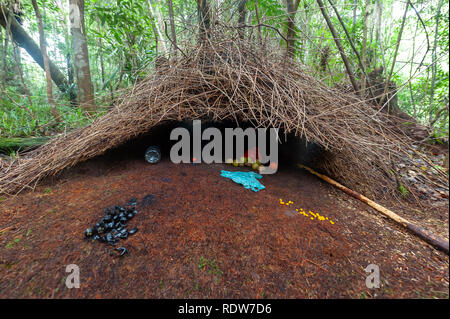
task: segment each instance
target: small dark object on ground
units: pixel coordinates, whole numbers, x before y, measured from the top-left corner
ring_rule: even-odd
[[[138,227],[136,227],[132,229],[127,233],[130,235],[132,235],[138,231]]]
[[[143,198],[141,202],[141,206],[145,207],[146,206],[150,205],[154,200],[154,196],[150,194],[147,195]]]
[[[133,207],[134,209],[137,205],[137,200],[136,198],[132,198],[124,205],[127,210],[129,210]]]
[[[127,222],[135,216],[139,212],[136,210],[137,202],[137,198],[132,198],[122,206],[117,205],[112,207],[109,207],[104,210],[105,214],[92,228],[87,228],[84,233],[85,237],[94,240],[115,246],[120,239],[126,239],[138,231],[138,227],[135,227],[129,231],[126,228]],[[142,199],[142,205],[146,206],[150,204],[154,201],[154,196],[149,194]],[[120,256],[122,256],[126,253],[129,253],[125,247],[121,247],[114,250],[121,250]]]
[[[85,230],[85,237],[91,237],[93,234],[93,229],[91,228],[89,228]]]
[[[115,250],[116,251],[120,252],[119,253],[118,257],[119,256],[123,256],[125,254],[129,254],[129,250],[128,252],[127,248],[123,247],[118,247],[120,248],[115,248],[113,252],[112,250],[111,255],[113,255]]]
[[[161,152],[159,147],[157,146],[149,146],[145,152],[145,160],[149,163],[154,164],[160,161],[161,157]]]

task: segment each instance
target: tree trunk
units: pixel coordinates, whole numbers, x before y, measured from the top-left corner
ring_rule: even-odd
[[[161,42],[162,52],[166,52],[167,50],[164,39],[163,34],[162,26],[164,25],[161,13],[158,7],[153,8],[153,6],[152,1],[149,0],[148,5],[150,12],[149,12],[152,18],[153,23],[151,24],[155,26],[155,27],[159,35],[159,38]],[[157,23],[155,21],[156,19]]]
[[[17,74],[23,86],[23,92],[19,93],[25,94],[29,102],[30,107],[26,108],[26,109],[35,120],[37,118],[31,108],[33,105],[30,93],[26,84],[24,80],[21,61],[20,54],[20,50],[17,45],[14,41],[12,36],[11,27],[12,22],[17,20],[11,15],[7,15],[9,16],[4,16],[5,22],[6,37],[11,39],[9,39],[12,45],[12,49],[14,58],[16,63],[15,64],[17,71],[16,76]],[[0,12],[2,9],[0,6]],[[22,108],[24,106],[19,106]],[[6,55],[6,50],[5,53]]]
[[[158,36],[159,30],[156,25],[155,22],[152,12],[151,6],[152,5],[147,2],[148,9],[148,13],[151,20],[152,29],[154,34],[155,40],[155,50],[156,54],[158,54],[158,50],[159,34]]]
[[[78,96],[81,107],[87,111],[95,111],[96,107],[94,99],[94,91],[92,83],[89,63],[88,50],[85,33],[84,20],[84,0],[69,0],[70,6],[70,11],[69,15],[70,19],[70,25],[72,36],[74,55],[74,61],[78,90]]]
[[[299,6],[299,1],[301,0],[288,0],[286,1],[287,7],[287,45],[286,49],[287,51],[287,55],[291,58],[293,58],[295,54],[295,16]]]
[[[98,37],[98,45],[100,65],[101,77],[102,85],[103,90],[104,88],[105,80],[104,63],[103,59],[103,55],[102,36]],[[100,35],[101,30],[100,29],[100,22],[98,18],[97,21],[97,31]]]
[[[4,42],[3,37],[3,31],[0,27],[0,64],[1,62],[0,71],[0,85],[2,93],[4,94],[5,90],[6,82],[7,71],[6,66],[6,51],[4,47],[6,44],[6,38]]]
[[[430,90],[429,104],[431,109],[429,119],[431,120],[433,113],[434,93],[436,80],[437,66],[436,60],[437,44],[439,37],[439,27],[441,11],[442,6],[443,2],[444,1],[440,0],[437,7],[435,18],[435,35],[432,52],[432,63],[431,70],[432,74]]]
[[[261,46],[262,42],[262,38],[261,27],[260,23],[261,24],[259,16],[258,7],[258,0],[256,0],[254,1],[255,9],[255,13],[258,26],[258,42]]]
[[[380,0],[376,0],[376,37],[375,35],[376,43],[376,47],[378,48],[381,42],[381,33],[382,13],[383,7]],[[374,55],[373,68],[377,67],[378,61],[378,55],[376,51]]]
[[[45,70],[43,58],[41,51],[39,47],[16,20],[17,19],[12,18],[10,25],[10,29],[13,39],[20,47],[24,48],[41,68]],[[52,79],[59,89],[63,92],[65,92],[67,88],[67,82],[65,77],[55,64],[51,61],[49,61],[50,73]],[[8,18],[9,14],[8,9],[0,4],[0,24],[3,28],[7,29],[7,22],[4,17]]]
[[[383,104],[388,95],[388,90],[391,85],[391,80],[396,62],[399,47],[402,37],[402,35],[406,20],[407,16],[408,9],[410,4],[410,0],[408,0],[406,3],[405,9],[401,24],[395,49],[393,57],[393,60],[390,71],[384,86],[383,94],[380,99],[379,104],[379,106],[382,106]],[[388,108],[388,113],[394,112],[394,113],[399,111],[399,108],[391,109],[391,104],[387,102]]]
[[[48,101],[50,105],[52,114],[57,122],[61,121],[60,120],[60,116],[55,106],[52,90],[52,82],[50,72],[50,68],[45,42],[44,27],[43,29],[42,18],[36,0],[32,0],[32,4],[35,12],[38,24],[40,43],[41,52],[43,57],[45,74],[46,74],[47,89],[47,93]]]
[[[246,16],[246,12],[245,7],[248,0],[240,0],[238,4],[238,33],[240,38],[243,39],[244,37],[244,30],[243,26],[245,25]]]
[[[202,42],[209,38],[210,26],[210,12],[209,5],[207,0],[197,0],[198,21],[199,29],[199,34],[200,42]]]
[[[337,46],[344,64],[351,83],[354,90],[357,94],[359,92],[359,88],[356,82],[353,72],[346,56],[343,48],[340,42],[339,38],[333,25],[327,13],[322,0],[317,0],[319,7],[324,18],[325,19],[331,33]]]
[[[363,30],[362,47],[361,58],[362,56],[361,64],[362,62],[362,67],[364,70],[367,69],[367,22],[369,14],[369,12],[370,0],[366,0],[365,3],[363,19]],[[366,80],[365,78],[362,82],[361,94],[365,97],[366,87]]]
[[[368,75],[366,69],[365,65],[355,46],[347,28],[338,11],[332,0],[328,0],[328,1],[333,9],[340,23],[342,28],[344,31],[346,35],[350,45],[358,61],[358,64],[364,76],[364,86],[366,85],[365,81],[369,87],[370,97],[375,98],[372,85]]]
[[[67,73],[68,83],[69,90],[68,91],[70,103],[71,106],[76,107],[77,105],[77,98],[76,93],[74,87],[74,73],[72,60],[70,51],[66,56]]]
[[[65,2],[59,3],[57,0],[55,3],[58,7],[62,15],[58,19],[60,26],[63,31],[64,40],[65,48],[67,51],[65,58],[67,70],[67,74],[68,88],[67,94],[69,98],[70,104],[73,107],[77,107],[77,98],[74,83],[74,73],[72,59],[70,51],[71,51],[71,40],[69,36],[68,23],[66,19],[64,14],[65,10]]]
[[[168,4],[169,12],[170,23],[171,29],[172,43],[174,55],[177,56],[177,43],[175,26],[174,17],[173,4],[172,0],[167,0]]]

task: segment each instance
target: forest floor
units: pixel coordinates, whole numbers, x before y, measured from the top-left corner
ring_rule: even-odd
[[[449,258],[363,204],[334,189],[301,169],[284,169],[273,175],[265,175],[260,182],[267,188],[256,193],[220,176],[220,170],[239,170],[227,165],[173,164],[167,158],[155,165],[146,164],[142,158],[127,158],[126,154],[121,156],[105,155],[81,164],[43,182],[33,191],[0,201],[0,298],[449,298]],[[84,230],[97,222],[104,214],[105,208],[126,203],[131,198],[138,198],[138,214],[129,223],[131,227],[138,226],[140,231],[118,244],[128,248],[129,254],[122,257],[111,256],[112,246],[84,239]],[[390,203],[397,213],[447,238],[449,217],[448,198],[419,209],[404,203]],[[380,267],[381,288],[371,289],[366,287],[366,267],[371,263]],[[81,288],[68,289],[65,284],[68,264],[79,265]],[[322,221],[299,214],[296,210],[302,208],[329,218]],[[141,199],[150,194],[156,199],[149,205],[142,205]],[[280,199],[294,202],[288,206],[280,203]]]

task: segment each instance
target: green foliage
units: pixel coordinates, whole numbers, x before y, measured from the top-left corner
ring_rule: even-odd
[[[361,55],[363,46],[363,29],[367,28],[367,63],[366,68],[368,72],[382,66],[386,77],[394,61],[396,61],[392,80],[397,84],[399,104],[402,110],[413,116],[426,125],[433,121],[438,111],[448,103],[449,87],[448,53],[449,39],[449,4],[443,1],[436,40],[437,48],[436,78],[433,96],[431,99],[431,55],[435,37],[436,11],[440,0],[413,2],[425,25],[426,31],[411,6],[409,10],[398,54],[393,57],[398,39],[405,3],[397,0],[369,1],[369,17],[364,23],[365,0],[351,1],[333,0],[357,50]],[[85,0],[85,25],[90,62],[91,74],[97,104],[106,104],[117,95],[116,90],[127,87],[141,80],[152,70],[154,58],[159,54],[170,52],[171,44],[166,34],[164,22],[169,23],[169,13],[166,1],[146,0]],[[62,121],[57,125],[51,114],[46,95],[46,83],[44,73],[23,49],[18,58],[22,67],[25,84],[30,92],[32,103],[30,107],[18,70],[11,43],[5,48],[5,32],[0,33],[0,88],[5,94],[0,94],[0,137],[19,137],[48,135],[85,125],[93,120],[76,107],[70,106],[69,95],[77,92],[77,84],[70,84],[65,92],[53,91]],[[295,16],[295,59],[303,64],[322,80],[331,85],[348,81],[339,52],[315,0],[302,0]],[[49,57],[65,75],[68,70],[67,54],[73,54],[71,35],[68,28],[69,12],[68,1],[52,0],[37,0],[42,15]],[[286,35],[286,2],[278,0],[257,0],[260,22],[268,26],[261,27],[263,39],[273,39],[285,50],[286,44],[276,30]],[[197,5],[195,1],[173,0],[176,30],[178,43],[196,44]],[[358,81],[363,81],[363,75],[359,67],[357,58],[332,8],[324,0],[328,14],[338,33],[346,55]],[[237,0],[209,0],[211,7],[223,6],[216,17],[225,25],[231,25],[237,22]],[[37,43],[38,37],[37,21],[30,1],[21,1],[23,13],[24,28]],[[434,122],[434,136],[439,137],[448,137],[449,121],[448,111]],[[256,25],[255,0],[248,0],[246,6],[247,15],[246,23]],[[322,50],[329,49],[325,73],[321,67]],[[379,29],[377,23],[377,3],[381,3],[382,22]],[[256,29],[245,30],[247,38],[251,34],[255,40]],[[431,50],[426,53],[427,35]],[[99,116],[107,110],[103,108],[94,117]],[[426,52],[422,66],[418,66]]]
[[[398,189],[400,193],[403,197],[406,197],[407,196],[409,192],[408,191],[405,187],[404,185],[400,184],[398,187]]]
[[[217,264],[215,259],[209,260],[206,258],[202,256],[201,255],[198,265],[199,270],[203,270],[206,269],[210,275],[213,275],[217,277],[217,279],[220,279],[222,277],[223,273]]]
[[[117,0],[113,3],[96,0],[92,0],[88,12],[89,20],[88,25],[91,37],[96,38],[95,44],[99,43],[96,39],[100,38],[104,41],[102,49],[105,56],[114,58],[110,75],[102,86],[102,89],[110,85],[115,81],[119,81],[118,75],[122,69],[125,80],[124,87],[143,77],[146,73],[145,69],[152,61],[156,55],[156,45],[154,37],[154,22],[150,17],[145,2],[137,0]]]
[[[57,124],[54,119],[50,111],[50,107],[43,98],[33,98],[33,106],[30,107],[26,98],[22,97],[14,104],[9,100],[0,98],[0,137],[16,137],[39,136],[49,135],[61,131],[73,129],[88,124],[92,120],[78,107],[73,107],[61,104],[57,108],[62,118],[61,123]],[[35,119],[29,112],[30,110],[35,115]]]
[[[21,238],[15,238],[14,240],[10,242],[5,246],[7,249],[12,248],[12,247],[20,242]]]

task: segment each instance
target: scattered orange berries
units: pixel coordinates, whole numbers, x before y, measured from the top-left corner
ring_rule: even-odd
[[[309,209],[307,214],[303,208],[299,208],[301,209],[296,209],[297,212],[299,212],[299,214],[304,216],[306,217],[310,217],[311,220],[317,219],[320,221],[328,221],[332,224],[336,224],[334,222],[327,217],[323,216],[322,217],[319,213],[315,213],[310,210]],[[294,204],[295,203],[291,201],[285,202],[280,198],[279,200],[281,205],[285,205],[288,206],[292,204]]]

